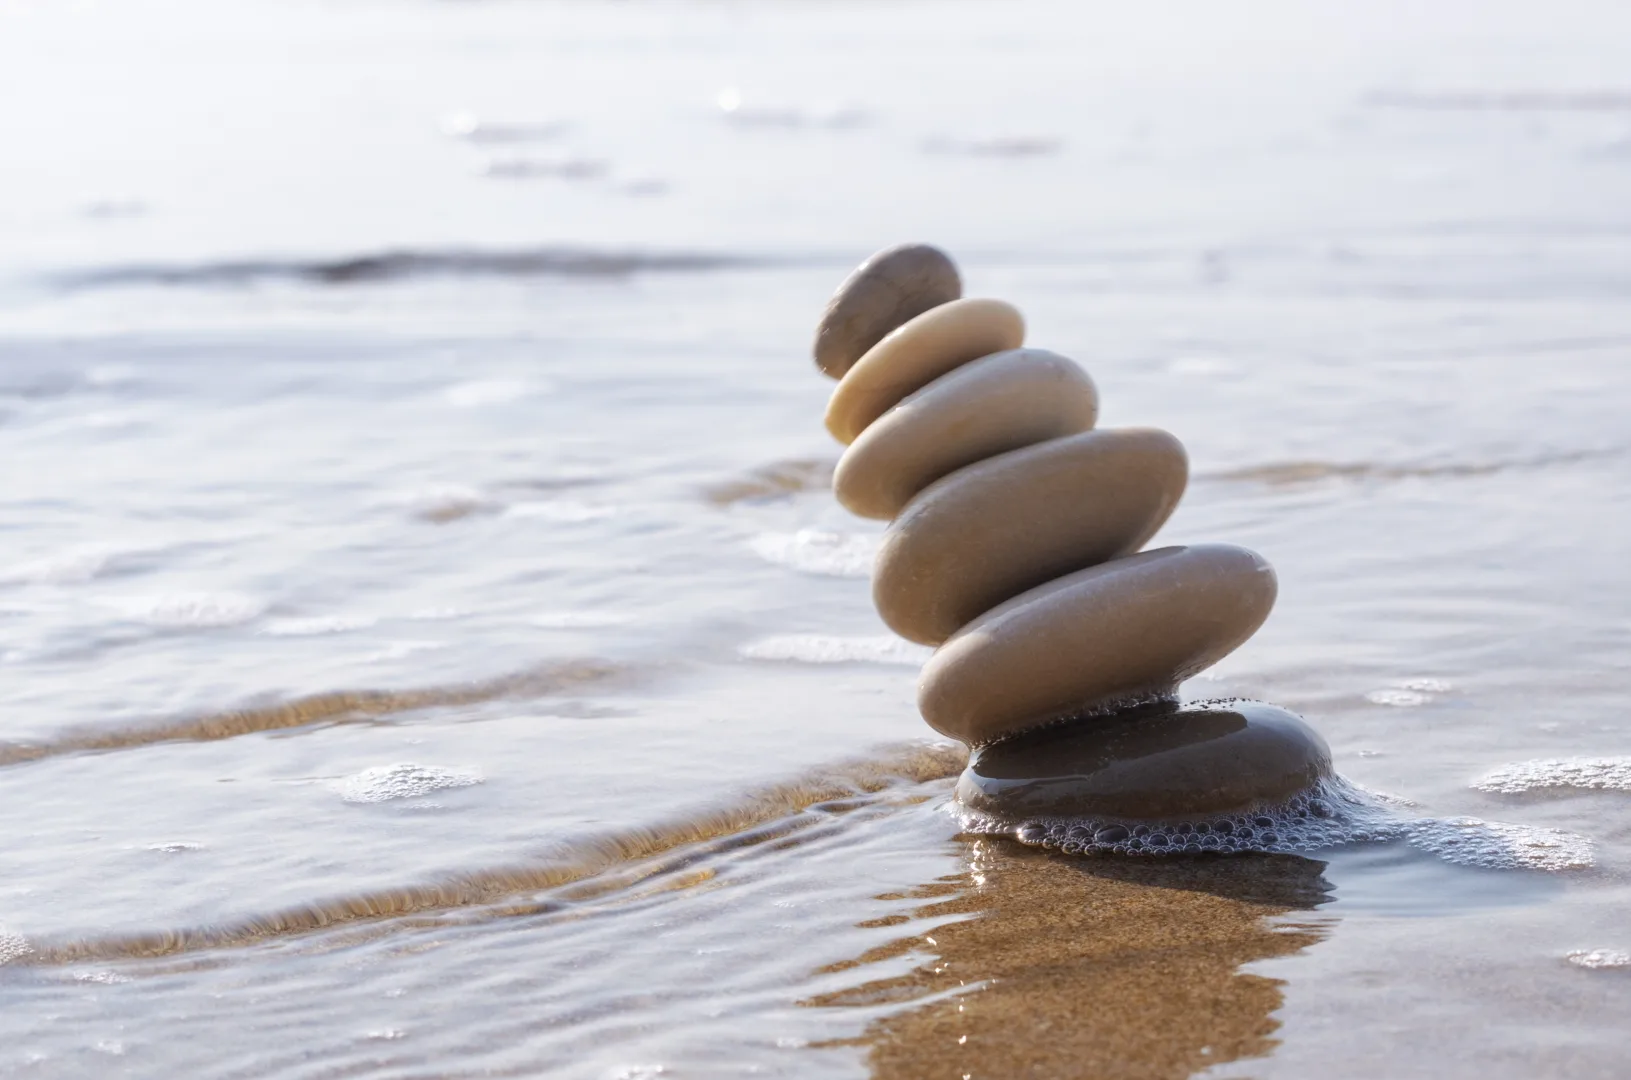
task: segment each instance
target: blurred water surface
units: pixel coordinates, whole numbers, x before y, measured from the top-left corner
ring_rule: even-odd
[[[1629,1067],[1631,796],[1623,787],[1631,640],[1631,255],[1631,13],[1618,3],[744,3],[0,0],[0,913],[0,1073],[24,1076],[1024,1076],[1080,1067],[1126,1076],[1623,1076]],[[909,238],[936,241],[961,259],[970,291],[1018,302],[1036,343],[1081,360],[1102,388],[1105,425],[1160,424],[1186,440],[1195,478],[1163,541],[1230,540],[1260,549],[1281,572],[1281,604],[1261,635],[1188,693],[1260,695],[1305,713],[1330,739],[1344,775],[1443,817],[1463,815],[1589,837],[1596,866],[1563,874],[1463,869],[1390,844],[1291,858],[1152,868],[1072,863],[960,836],[943,808],[957,754],[929,744],[911,699],[917,653],[886,636],[864,581],[876,529],[834,506],[809,329],[836,281],[872,249]],[[1606,757],[1595,788],[1564,767],[1515,795],[1477,779],[1504,765]]]

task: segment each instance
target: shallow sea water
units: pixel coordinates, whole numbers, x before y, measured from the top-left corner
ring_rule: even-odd
[[[1631,790],[1627,790],[1631,505],[1631,101],[1622,4],[1400,4],[730,3],[0,0],[0,823],[0,1075],[293,1077],[1622,1076],[1631,1070]],[[912,677],[924,654],[886,634],[864,580],[877,529],[836,507],[808,334],[833,285],[870,250],[909,238],[939,242],[960,259],[970,291],[1017,302],[1037,343],[1082,361],[1101,387],[1104,425],[1160,424],[1189,446],[1192,486],[1159,542],[1232,541],[1259,549],[1280,571],[1281,602],[1262,633],[1185,693],[1257,696],[1303,713],[1331,742],[1340,772],[1415,818],[1474,819],[1589,841],[1589,868],[1479,870],[1399,841],[1239,859],[1074,859],[960,831],[945,805],[961,759],[915,716]]]

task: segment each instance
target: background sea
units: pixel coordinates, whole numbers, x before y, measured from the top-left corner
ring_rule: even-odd
[[[1622,3],[1049,2],[737,0],[0,0],[0,1075],[26,1077],[1063,1076],[1050,1047],[1094,1076],[1619,1077],[1631,1072],[1631,421],[1631,10]],[[1193,481],[1161,542],[1224,540],[1259,549],[1280,571],[1281,602],[1262,633],[1185,693],[1259,696],[1303,713],[1329,740],[1343,775],[1438,823],[1436,847],[1393,842],[1196,869],[1079,864],[960,834],[944,803],[960,761],[916,716],[912,683],[923,652],[887,635],[865,581],[878,529],[835,506],[810,331],[837,281],[876,247],[936,242],[960,260],[969,292],[1019,304],[1034,343],[1080,360],[1101,388],[1103,425],[1158,424],[1186,441]]]

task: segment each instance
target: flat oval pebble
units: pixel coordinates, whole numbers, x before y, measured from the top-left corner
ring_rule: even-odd
[[[1017,349],[988,356],[961,366],[912,394],[864,430],[843,455],[834,474],[833,489],[840,503],[859,516],[888,520],[899,514],[908,501],[931,483],[956,470],[996,455],[1091,429],[1098,415],[1098,395],[1093,381],[1077,363],[1044,349]]]
[[[857,360],[840,381],[829,402],[825,420],[827,428],[841,443],[850,444],[865,428],[906,397],[945,374],[977,358],[1020,347],[1024,339],[1024,320],[1017,309],[1003,301],[976,298],[955,300],[929,310],[893,330]]]
[[[1019,595],[977,618],[944,644],[925,665],[919,681],[919,706],[925,720],[938,731],[972,745],[982,745],[1064,718],[1106,711],[1117,705],[1175,695],[1178,684],[1222,658],[1250,637],[1270,613],[1277,593],[1276,577],[1268,563],[1255,553],[1231,544],[1162,548],[1073,573]]]
[[[842,378],[855,362],[890,332],[926,311],[961,297],[962,284],[954,263],[945,253],[929,245],[909,244],[877,252],[848,276],[832,297],[818,325],[812,350],[819,369],[833,378]]]
[[[1161,527],[1176,505],[1187,482],[1187,458],[1177,438],[1156,429],[1112,429],[1061,438],[1000,455],[959,470],[933,484],[912,500],[887,531],[874,567],[873,596],[883,621],[903,637],[925,644],[938,644],[996,605],[1055,578],[1137,550]]]
[[[1294,713],[1263,702],[1238,700],[1148,707],[1029,732],[976,750],[958,784],[957,799],[967,807],[1006,820],[1071,817],[1167,820],[1235,813],[1263,804],[1282,803],[1332,774],[1331,752],[1323,739]]]

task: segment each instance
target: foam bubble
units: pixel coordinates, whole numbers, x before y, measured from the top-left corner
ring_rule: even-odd
[[[615,515],[617,511],[613,507],[600,506],[571,500],[519,501],[504,511],[504,517],[523,519],[534,519],[565,523],[574,523],[601,520]]]
[[[450,643],[442,641],[415,639],[389,641],[385,647],[364,657],[364,662],[379,662],[399,659],[422,652],[433,651],[447,648]]]
[[[1591,970],[1618,969],[1631,969],[1631,953],[1615,950],[1601,949],[1575,950],[1568,953],[1565,958],[1572,964]]]
[[[343,780],[338,787],[346,803],[377,803],[400,799],[417,798],[439,790],[467,787],[482,783],[482,777],[478,772],[407,763],[398,763],[364,770]]]
[[[660,1064],[634,1065],[626,1067],[610,1075],[611,1080],[653,1080],[668,1075],[666,1068]]]
[[[1450,862],[1491,869],[1527,869],[1558,871],[1588,868],[1594,864],[1593,846],[1587,838],[1558,830],[1463,817],[1443,820],[1425,819],[1410,824],[1406,837],[1413,845]]]
[[[1167,821],[1147,821],[1105,818],[1004,820],[956,807],[965,831],[995,835],[1008,834],[1025,843],[1077,855],[1100,854],[1141,855],[1253,852],[1302,854],[1351,843],[1401,840],[1451,863],[1482,868],[1557,871],[1581,869],[1594,865],[1591,841],[1562,831],[1468,818],[1440,819],[1404,817],[1398,813],[1402,801],[1384,798],[1338,777],[1318,784],[1282,803],[1263,804],[1244,812]]]
[[[880,537],[874,534],[839,533],[806,528],[795,533],[765,533],[750,539],[749,544],[753,551],[768,561],[809,573],[845,577],[865,578],[870,576]]]
[[[1410,707],[1422,705],[1432,699],[1428,694],[1415,690],[1404,688],[1387,688],[1369,692],[1365,696],[1368,701],[1375,704],[1394,707]]]
[[[355,615],[335,615],[300,618],[290,618],[271,620],[261,631],[265,635],[291,637],[322,636],[343,633],[366,628],[375,624],[377,619],[371,616]]]
[[[715,100],[721,114],[731,123],[749,127],[847,129],[865,124],[867,117],[863,109],[841,102],[822,102],[809,107],[801,107],[787,104],[747,102],[737,87],[727,87],[718,93]]]
[[[890,635],[855,637],[824,635],[780,635],[757,640],[741,647],[738,654],[747,659],[774,661],[789,661],[821,664],[863,662],[920,666],[932,655],[932,650]]]
[[[32,952],[32,948],[23,937],[7,930],[4,926],[0,926],[0,967]]]
[[[130,619],[163,629],[199,629],[222,628],[240,625],[258,618],[266,608],[264,602],[254,597],[236,593],[177,593],[116,598],[109,602]]]
[[[1569,788],[1592,790],[1608,790],[1631,791],[1631,756],[1612,757],[1578,757],[1534,760],[1502,766],[1475,780],[1472,785],[1476,789],[1491,793],[1513,795],[1539,790]]]
[[[106,985],[117,985],[132,982],[131,977],[110,971],[87,972],[76,973],[73,977],[76,982]]]
[[[1425,704],[1438,695],[1449,691],[1452,687],[1448,681],[1430,677],[1418,677],[1399,682],[1390,687],[1369,692],[1365,695],[1367,700],[1375,704],[1393,707],[1412,707]]]
[[[147,845],[147,850],[167,854],[182,854],[204,850],[204,845],[195,841],[180,840],[161,842]]]

